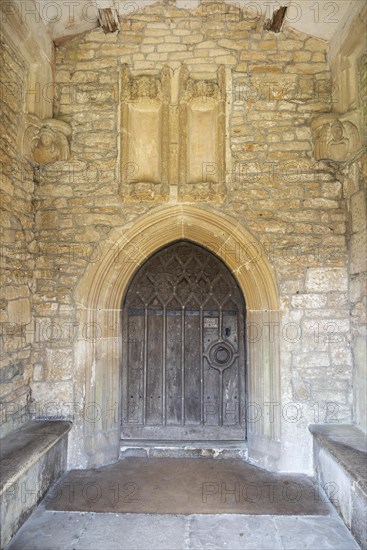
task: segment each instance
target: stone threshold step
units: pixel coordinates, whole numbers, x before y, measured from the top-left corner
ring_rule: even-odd
[[[120,458],[136,457],[153,458],[162,457],[185,458],[207,458],[248,459],[248,453],[247,444],[242,441],[236,441],[232,440],[222,441],[215,440],[211,441],[200,441],[196,440],[186,441],[181,441],[163,440],[159,441],[149,440],[121,440],[120,449]]]

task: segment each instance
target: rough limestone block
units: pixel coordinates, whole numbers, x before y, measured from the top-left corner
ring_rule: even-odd
[[[306,280],[306,290],[310,292],[346,291],[348,288],[348,280],[347,273],[345,268],[339,268],[312,268],[307,271]]]
[[[354,379],[356,410],[356,420],[363,430],[367,431],[367,363],[366,365],[367,348],[366,339],[362,336],[357,336],[354,342],[353,353],[355,364]]]
[[[47,348],[45,352],[46,353],[45,364],[45,371],[47,375],[48,380],[53,381],[59,381],[71,379],[72,375],[72,354],[71,350],[67,349],[51,349]]]
[[[8,303],[8,319],[10,323],[23,324],[28,325],[31,321],[31,313],[30,300],[21,298],[23,299],[13,300]]]
[[[358,232],[366,228],[366,197],[364,191],[360,191],[351,197],[351,204],[352,226],[352,232]]]
[[[350,243],[350,270],[352,274],[364,273],[367,269],[367,232],[363,230],[351,236]]]

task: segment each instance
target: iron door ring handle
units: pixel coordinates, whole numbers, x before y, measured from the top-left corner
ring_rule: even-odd
[[[207,353],[204,354],[208,361],[211,367],[222,372],[231,366],[239,355],[235,350],[231,344],[227,341],[219,340],[220,341],[213,342],[210,346]]]

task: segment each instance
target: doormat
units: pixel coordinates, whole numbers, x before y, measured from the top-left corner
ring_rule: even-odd
[[[167,514],[239,514],[262,515],[329,515],[329,509],[317,483],[306,475],[282,474],[271,473],[238,460],[188,459],[162,458],[127,458],[112,465],[96,469],[70,471],[52,488],[45,500],[46,510],[59,511]]]

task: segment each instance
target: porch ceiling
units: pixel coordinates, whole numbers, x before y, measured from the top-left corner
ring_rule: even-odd
[[[241,7],[251,16],[253,12],[270,17],[275,9],[280,5],[289,6],[285,20],[285,25],[319,38],[330,40],[345,24],[352,14],[356,13],[364,0],[320,0],[316,2],[312,0],[258,0],[254,1],[244,0],[229,0],[229,2]],[[34,3],[53,40],[81,33],[99,26],[97,16],[98,8],[115,8],[121,18],[155,3],[157,0],[136,0],[132,1],[122,0],[52,0],[29,0],[29,4]],[[179,8],[196,8],[199,4],[199,0],[176,0],[175,5]],[[25,2],[21,4],[26,9]],[[27,11],[30,11],[29,5]]]

